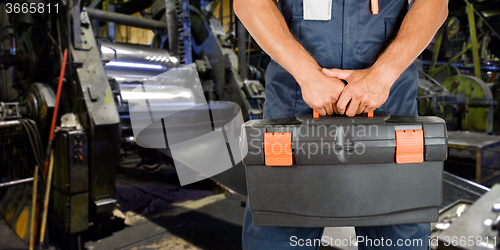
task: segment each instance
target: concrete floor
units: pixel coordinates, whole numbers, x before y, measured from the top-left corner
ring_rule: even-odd
[[[246,198],[227,190],[210,180],[203,181],[183,187],[179,185],[175,171],[171,165],[165,164],[152,168],[137,167],[140,160],[136,155],[131,155],[123,159],[116,181],[116,192],[115,197],[118,201],[118,205],[114,211],[114,218],[102,224],[90,227],[88,231],[79,237],[84,249],[92,250],[105,249],[173,249],[202,250],[218,249],[241,249],[241,234]],[[27,249],[27,245],[17,237],[4,221],[0,219],[0,249]],[[344,239],[355,236],[354,229],[350,228],[326,228],[324,235],[336,239]],[[58,235],[51,235],[51,246],[55,246],[54,240],[58,240]],[[351,247],[338,248],[350,250],[357,248]],[[69,249],[64,247],[58,249]]]
[[[132,213],[125,213],[125,225],[122,229],[112,233],[108,236],[94,240],[87,241],[84,245],[86,249],[241,249],[241,223],[243,220],[243,215],[244,207],[240,204],[244,199],[238,196],[221,194],[198,200],[194,206],[203,205],[195,209],[183,208],[173,214],[166,213],[148,218]]]
[[[9,250],[22,249],[28,249],[28,245],[22,241],[2,218],[0,216],[0,249],[6,249],[4,250],[11,249]]]
[[[168,164],[164,164],[153,171],[142,167],[137,168],[138,159],[133,155],[123,160],[117,177],[115,197],[118,201],[118,205],[114,212],[115,222],[100,232],[89,233],[81,236],[85,249],[241,249],[241,231],[244,212],[245,198],[222,188],[211,180],[207,180],[186,186],[180,186],[174,168]]]
[[[138,167],[140,160],[137,155],[130,155],[123,159],[116,181],[116,190],[115,197],[118,202],[113,218],[101,224],[91,226],[87,232],[70,240],[72,242],[80,241],[85,249],[93,250],[103,249],[241,249],[241,230],[246,199],[223,188],[211,180],[207,180],[183,187],[179,185],[174,167],[166,163],[153,169]],[[3,220],[0,220],[0,249],[28,249],[28,247]],[[51,245],[57,249],[69,249],[68,245],[61,245],[62,236],[52,234],[50,240]]]

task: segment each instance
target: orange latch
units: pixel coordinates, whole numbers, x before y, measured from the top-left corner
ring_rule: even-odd
[[[267,132],[264,135],[264,142],[265,164],[267,166],[290,166],[293,164],[292,149],[292,132],[286,132],[282,133],[278,132],[273,133]]]
[[[378,0],[371,0],[371,7],[372,13],[373,15],[377,15],[379,11],[379,7]]]
[[[320,117],[319,113],[315,110],[313,110],[313,118],[314,118],[316,119]]]
[[[396,130],[396,161],[398,164],[409,163],[422,163],[424,160],[424,135],[422,129],[417,129],[415,130]]]
[[[369,113],[368,111],[368,117],[371,118],[374,116],[374,111],[370,111]]]

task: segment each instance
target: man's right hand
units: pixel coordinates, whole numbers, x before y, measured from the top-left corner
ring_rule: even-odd
[[[269,0],[234,0],[234,10],[238,17],[261,48],[276,62],[291,74],[297,81],[301,88],[303,98],[307,104],[321,115],[332,114],[336,109],[336,103],[339,96],[344,88],[344,84],[338,79],[329,77],[322,73],[322,69],[310,54],[295,38],[291,33],[287,24],[283,16],[273,1]]]
[[[318,112],[321,116],[330,115],[336,112],[337,108],[336,107],[337,100],[344,89],[345,85],[340,79],[336,78],[329,77],[325,75],[320,71],[317,73],[311,74],[308,80],[304,80],[298,81],[301,88],[303,100],[314,110]]]

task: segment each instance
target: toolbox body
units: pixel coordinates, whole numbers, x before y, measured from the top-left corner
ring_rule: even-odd
[[[315,227],[356,226],[373,226],[433,222],[437,221],[439,208],[441,203],[443,163],[447,156],[447,138],[445,121],[437,117],[392,117],[383,114],[370,117],[363,115],[351,118],[342,116],[331,116],[315,118],[305,115],[296,118],[261,120],[252,120],[245,123],[242,133],[241,147],[244,155],[250,209],[252,213],[254,226]]]

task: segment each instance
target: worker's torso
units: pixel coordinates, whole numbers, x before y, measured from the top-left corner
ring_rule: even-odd
[[[280,0],[278,6],[291,32],[294,36],[323,68],[358,69],[364,69],[371,66],[395,36],[409,7],[407,0],[378,0],[379,12],[376,16],[372,13],[370,0],[303,0]],[[267,72],[266,92],[267,98],[264,113],[265,118],[289,117],[313,112],[303,100],[299,87],[291,75],[273,61],[269,66]],[[388,101],[376,111],[389,113],[396,115],[416,115],[416,96],[418,85],[418,73],[416,67],[412,64],[401,76],[392,87]],[[307,1],[317,6],[308,7]]]

